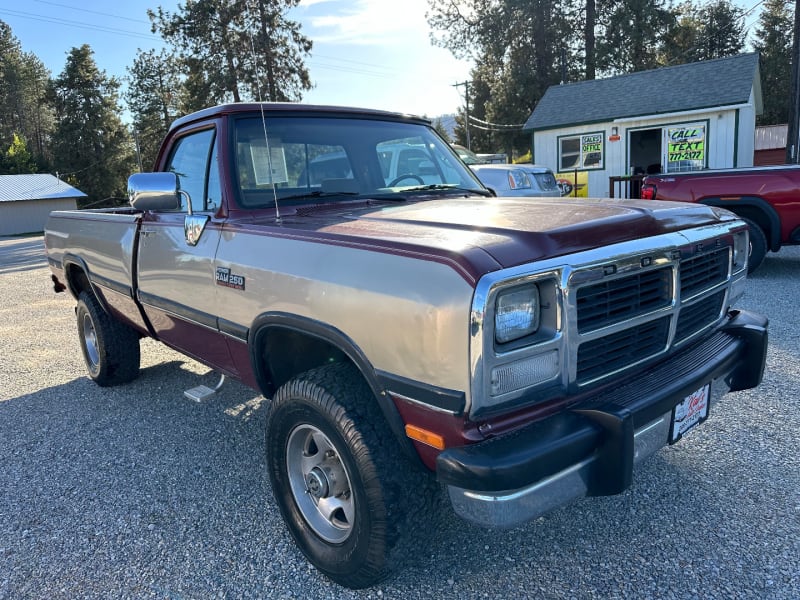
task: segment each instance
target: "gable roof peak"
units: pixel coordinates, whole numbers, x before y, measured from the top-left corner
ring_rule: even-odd
[[[551,86],[547,90],[526,123],[524,130],[538,130],[614,120],[621,118],[653,115],[748,103],[752,91],[756,94],[755,105],[760,108],[760,87],[757,52],[750,52],[738,55],[641,71],[605,78]],[[692,85],[692,81],[702,82],[702,85]]]

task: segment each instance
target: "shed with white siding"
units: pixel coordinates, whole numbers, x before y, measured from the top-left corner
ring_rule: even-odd
[[[611,180],[637,174],[691,170],[745,167],[753,165],[756,115],[763,111],[758,56],[755,52],[735,56],[633,73],[621,76],[549,87],[523,128],[532,135],[532,153],[534,162],[550,167],[562,179],[576,184],[578,195],[608,197]]]
[[[77,199],[87,197],[84,193],[49,174],[23,174],[21,175],[0,175],[0,235],[13,235],[43,231],[50,212],[54,210],[70,210],[76,208]]]

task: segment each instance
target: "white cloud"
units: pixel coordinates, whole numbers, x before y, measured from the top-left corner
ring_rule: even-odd
[[[381,44],[394,46],[400,44],[417,43],[421,40],[428,44],[428,25],[424,15],[428,7],[427,0],[405,0],[401,2],[388,2],[384,0],[359,0],[355,2],[338,2],[331,0],[305,0],[301,5],[311,6],[329,4],[330,11],[314,10],[306,24],[316,31],[314,39],[321,43],[331,43],[361,45]]]
[[[449,50],[431,45],[425,13],[428,9],[428,0],[302,0],[294,17],[302,23],[303,31],[315,43],[308,64],[315,86],[304,98],[311,102],[343,104],[408,112],[432,116],[455,111],[461,103],[460,92],[452,85],[469,77],[469,63],[454,58]]]

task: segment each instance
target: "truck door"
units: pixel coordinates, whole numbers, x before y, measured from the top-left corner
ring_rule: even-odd
[[[174,172],[178,177],[182,200],[180,209],[173,211],[148,211],[142,221],[138,258],[138,296],[159,340],[224,372],[235,375],[226,341],[218,330],[215,286],[214,259],[221,234],[223,219],[214,217],[222,201],[215,128],[189,131],[173,143],[164,170]],[[187,202],[191,202],[191,216]]]

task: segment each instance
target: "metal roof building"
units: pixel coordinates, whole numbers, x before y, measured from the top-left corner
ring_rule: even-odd
[[[755,116],[762,111],[762,96],[757,52],[734,56],[668,67],[607,78],[549,87],[523,127],[531,135],[534,161],[583,182],[583,190],[593,196],[607,195],[610,178],[648,172],[668,172],[753,165]]]
[[[21,175],[0,175],[0,235],[12,235],[43,231],[50,211],[76,209],[76,199],[86,197],[84,193],[49,174],[25,174]]]

